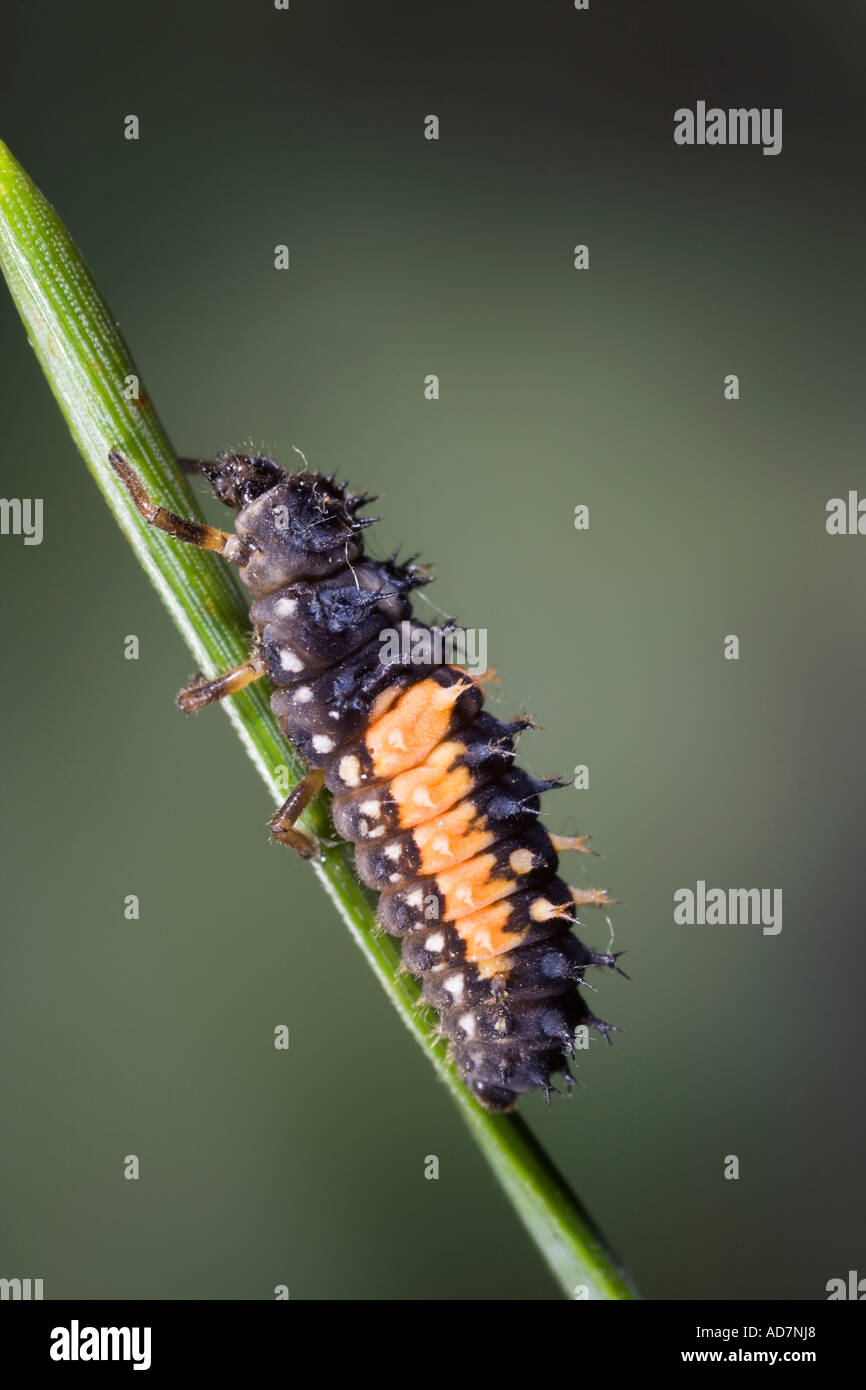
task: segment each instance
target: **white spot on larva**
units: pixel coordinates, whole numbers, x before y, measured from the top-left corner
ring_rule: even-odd
[[[445,834],[437,834],[432,841],[432,847],[438,854],[447,854],[450,850],[450,838]]]
[[[474,906],[473,890],[471,885],[462,885],[457,888],[455,895],[458,901],[470,907]]]
[[[274,608],[274,614],[278,617],[287,617],[293,614],[297,606],[297,600],[285,597],[278,600]]]
[[[378,838],[384,836],[385,832],[385,826],[380,826],[367,832],[365,837],[368,839]]]
[[[413,908],[419,908],[423,906],[423,890],[419,888],[406,897],[406,901],[407,905]]]
[[[549,920],[555,913],[555,908],[548,900],[542,897],[537,897],[532,902],[530,908],[530,916],[532,921],[537,922],[543,922]]]
[[[393,873],[388,876],[388,881],[393,884],[394,883],[398,883],[402,876],[398,873]]]
[[[417,805],[423,807],[433,807],[434,803],[430,796],[429,790],[423,786],[417,786],[412,793],[412,801]]]
[[[283,648],[280,652],[280,664],[283,669],[292,672],[297,672],[303,670],[303,664],[296,654],[290,648]]]
[[[340,716],[339,712],[335,710],[328,711],[328,717],[333,720],[337,720]]]
[[[399,844],[391,844],[385,849],[384,853],[385,857],[395,862],[399,860],[401,855],[401,848]]]
[[[457,1020],[465,1035],[469,1038],[474,1038],[476,1031],[476,1019],[472,1013],[466,1013]]]
[[[512,870],[516,874],[523,874],[529,872],[532,868],[534,864],[534,856],[532,851],[528,849],[522,848],[512,852],[509,857],[509,864]]]
[[[430,968],[430,973],[440,973],[447,968],[446,963],[442,962],[435,965]]]
[[[304,704],[310,702],[313,698],[313,692],[310,686],[300,686],[294,693],[294,702],[298,704]]]
[[[361,770],[358,755],[347,755],[340,760],[338,774],[344,785],[354,787],[360,785],[360,776]]]
[[[376,799],[370,799],[360,804],[359,810],[361,814],[373,818],[379,817],[381,813],[381,805]]]
[[[429,935],[424,944],[427,952],[438,953],[444,949],[444,934],[440,932]]]
[[[400,751],[405,751],[405,741],[402,731],[398,729],[394,729],[388,734],[387,739],[390,746]]]
[[[462,974],[457,973],[448,978],[444,983],[445,990],[456,1000],[462,997],[464,989],[464,980]]]
[[[322,753],[326,753],[332,751],[335,746],[334,740],[330,736],[322,734],[317,734],[313,736],[312,745],[315,752]]]
[[[500,1034],[505,1032],[507,1028],[507,1021],[504,1017],[500,1017],[494,1024],[494,1029]]]

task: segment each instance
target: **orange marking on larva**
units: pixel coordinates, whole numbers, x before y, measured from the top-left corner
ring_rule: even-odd
[[[503,983],[513,964],[513,958],[508,952],[497,956],[482,960],[476,963],[476,970],[479,977],[484,980],[490,980],[498,976],[502,977]]]
[[[463,744],[445,743],[439,745],[423,764],[398,775],[390,782],[390,794],[399,812],[399,826],[404,829],[409,829],[435,817],[467,796],[472,787],[472,772],[464,765],[450,769],[453,763],[463,750]]]
[[[447,734],[451,721],[453,706],[470,682],[459,681],[445,689],[430,677],[410,687],[389,711],[368,729],[364,740],[377,778],[387,778],[421,763],[427,755]]]
[[[422,875],[435,874],[448,867],[458,864],[479,853],[490,845],[494,839],[494,833],[485,829],[486,817],[476,828],[471,828],[476,815],[475,807],[470,797],[442,814],[422,823],[413,831],[413,839],[419,854],[419,867]]]
[[[465,959],[476,963],[509,951],[520,945],[528,933],[528,928],[521,932],[507,932],[505,928],[512,911],[511,902],[506,898],[459,919],[454,925],[465,944]]]
[[[514,892],[518,885],[514,878],[496,878],[490,877],[496,866],[496,857],[493,853],[479,855],[437,875],[435,879],[436,886],[444,901],[444,919],[451,921],[474,912]]]

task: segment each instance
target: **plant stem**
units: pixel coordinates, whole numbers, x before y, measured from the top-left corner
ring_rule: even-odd
[[[123,531],[205,674],[212,676],[246,659],[249,647],[248,603],[225,562],[192,547],[179,545],[150,526],[139,515],[108,464],[108,450],[116,448],[131,460],[154,499],[183,515],[201,517],[128,350],[84,260],[59,217],[0,142],[0,262],[33,347],[77,445]],[[572,1191],[519,1117],[486,1113],[474,1102],[447,1058],[445,1043],[434,1040],[429,1016],[420,1008],[417,982],[399,972],[399,948],[375,926],[374,899],[355,876],[350,846],[340,843],[325,849],[313,868],[399,1014],[455,1100],[471,1132],[545,1259],[569,1297],[626,1300],[638,1294]],[[254,685],[223,703],[225,710],[276,802],[280,802],[306,769],[280,733],[261,686]],[[302,819],[303,826],[321,839],[335,839],[325,797],[320,796]]]

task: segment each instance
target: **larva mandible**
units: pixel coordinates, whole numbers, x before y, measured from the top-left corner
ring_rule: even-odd
[[[108,459],[145,520],[179,540],[216,551],[237,566],[252,595],[253,652],[245,663],[214,680],[197,679],[177,696],[180,709],[191,713],[266,676],[274,686],[271,703],[281,729],[312,767],[270,822],[273,837],[311,858],[318,846],[295,822],[324,784],[333,794],[333,820],[340,835],[354,843],[358,876],[379,893],[378,920],[386,931],[403,938],[403,962],[422,982],[423,999],[436,1010],[465,1084],[487,1110],[511,1110],[519,1095],[541,1087],[549,1099],[553,1074],[573,1084],[568,1065],[578,1025],[594,1026],[609,1042],[610,1025],[594,1017],[579,992],[587,966],[617,968],[615,954],[591,951],[572,934],[576,905],[610,903],[605,891],[570,887],[556,875],[559,850],[587,851],[585,837],[550,836],[539,822],[539,793],[564,783],[537,779],[514,766],[514,739],[531,721],[502,722],[484,710],[481,683],[454,665],[380,659],[382,631],[408,621],[410,634],[432,631],[412,617],[409,593],[427,578],[414,563],[365,558],[359,510],[372,499],[307,469],[290,475],[266,456],[222,453],[215,462],[184,460],[187,467],[205,474],[219,499],[237,511],[234,534],[177,516],[152,503],[131,465],[114,450]]]

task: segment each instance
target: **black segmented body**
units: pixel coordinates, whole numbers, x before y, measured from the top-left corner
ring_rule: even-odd
[[[541,1087],[548,1093],[553,1073],[564,1072],[579,1024],[609,1028],[591,1015],[578,990],[588,965],[615,966],[614,957],[587,949],[571,932],[575,897],[557,874],[558,857],[551,838],[539,822],[539,793],[557,783],[539,781],[514,767],[514,739],[529,720],[504,723],[484,710],[481,686],[457,668],[430,660],[383,662],[382,633],[406,623],[421,645],[431,629],[412,618],[409,594],[425,578],[413,564],[364,558],[357,511],[366,502],[330,479],[306,471],[289,476],[267,459],[226,455],[212,477],[218,495],[238,509],[235,534],[253,550],[240,572],[253,595],[251,614],[260,653],[273,683],[272,705],[282,730],[314,768],[323,769],[338,833],[354,843],[360,879],[380,892],[378,919],[386,930],[403,938],[403,962],[422,981],[423,997],[437,1012],[467,1086],[486,1108],[508,1109],[520,1094]]]

